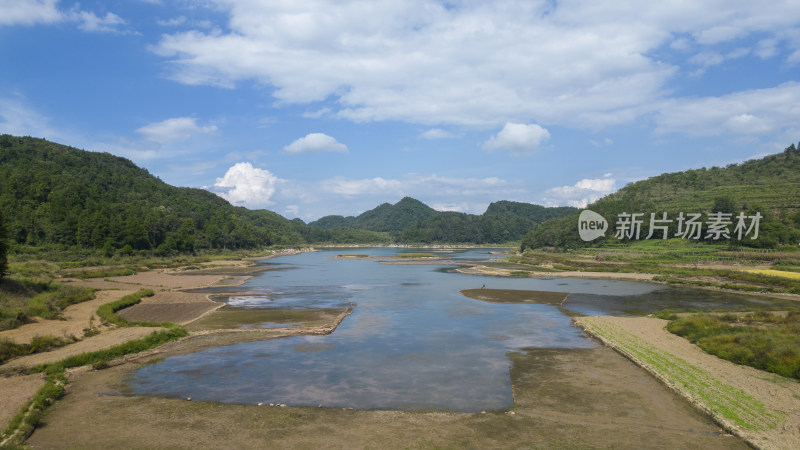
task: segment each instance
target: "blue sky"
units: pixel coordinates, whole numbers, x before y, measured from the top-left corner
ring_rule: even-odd
[[[171,185],[208,188],[238,205],[269,210],[308,221],[330,214],[353,215],[409,195],[440,209],[481,214],[491,201],[510,200],[540,204],[581,206],[637,180],[667,172],[730,164],[780,151],[800,138],[800,2],[794,1],[491,1],[395,1],[124,0],[116,1],[0,0],[0,133],[41,137],[72,146],[125,156]]]

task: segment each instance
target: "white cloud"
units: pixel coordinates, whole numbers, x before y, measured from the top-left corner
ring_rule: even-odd
[[[402,192],[403,184],[400,180],[389,180],[379,177],[367,179],[349,179],[342,177],[337,177],[320,182],[324,191],[330,192],[345,197],[349,197],[366,194],[372,195],[391,194],[397,195]]]
[[[712,52],[702,52],[695,55],[689,59],[689,62],[704,67],[708,67],[721,64],[725,60],[724,56],[717,52],[710,51]]]
[[[120,27],[126,23],[123,19],[114,13],[108,12],[102,17],[98,16],[93,12],[80,10],[78,5],[67,11],[60,10],[57,5],[59,0],[0,0],[0,26],[50,24],[64,22],[75,22],[81,30],[89,32],[121,32]]]
[[[298,139],[283,148],[286,152],[295,154],[304,153],[333,152],[340,152],[344,153],[348,152],[347,146],[338,142],[336,139],[323,133],[311,133],[303,137]]]
[[[479,178],[458,178],[444,177],[433,174],[422,174],[410,173],[398,179],[387,179],[380,177],[361,179],[352,179],[344,177],[336,177],[321,181],[320,186],[323,191],[346,197],[363,196],[361,195],[382,197],[391,196],[422,196],[429,197],[433,194],[445,198],[465,196],[479,196],[488,194],[517,193],[516,189],[509,189],[507,181],[495,177]]]
[[[495,150],[502,149],[510,151],[511,154],[516,156],[532,154],[538,149],[541,143],[549,139],[550,135],[547,130],[536,124],[506,123],[502,130],[496,135],[491,137],[482,147],[487,150]]]
[[[423,139],[445,139],[454,138],[455,136],[451,133],[445,130],[437,128],[433,128],[426,131],[422,133],[419,137]]]
[[[148,140],[163,144],[172,141],[187,140],[198,134],[212,134],[219,129],[214,125],[198,126],[194,118],[186,117],[179,117],[149,124],[134,131],[144,136]]]
[[[774,133],[781,129],[796,126],[800,120],[800,83],[788,82],[772,88],[744,91],[719,97],[680,99],[670,100],[661,105],[655,117],[656,133],[683,133],[695,136],[713,136],[725,134],[738,135],[749,135]]]
[[[218,194],[233,204],[253,208],[264,207],[272,204],[271,198],[275,192],[277,185],[283,181],[267,170],[254,167],[250,163],[241,162],[230,167],[222,178],[217,178],[214,185]]]
[[[271,87],[279,104],[314,104],[321,101],[331,105],[330,115],[355,121],[395,120],[433,125],[452,124],[489,127],[508,123],[532,122],[591,128],[627,123],[653,111],[653,106],[668,95],[668,84],[683,62],[660,57],[664,48],[724,55],[728,42],[755,34],[786,43],[788,31],[800,25],[800,3],[787,1],[765,7],[757,2],[673,2],[614,1],[534,2],[529,1],[444,3],[432,0],[353,2],[257,2],[250,0],[214,0],[211,6],[229,14],[227,26],[208,31],[198,29],[166,34],[152,50],[170,61],[173,79],[183,83],[234,87],[238,82],[252,80]],[[757,54],[764,55],[777,46],[767,46]],[[717,56],[696,62],[713,63]]]
[[[56,6],[57,0],[0,0],[0,25],[31,25],[39,23],[54,23],[62,20],[62,17]]]
[[[435,203],[428,206],[438,211],[447,212],[462,212],[462,213],[473,210],[467,202],[462,202],[458,203]]]
[[[110,12],[107,13],[102,17],[97,16],[94,12],[90,12],[77,10],[72,10],[67,16],[69,19],[78,23],[78,28],[84,31],[93,32],[120,32],[120,26],[126,23],[122,18]]]
[[[54,138],[55,131],[48,125],[50,120],[30,107],[25,103],[23,98],[0,98],[0,132],[19,136],[28,135],[42,137],[49,137]]]
[[[571,186],[565,186],[550,188],[545,193],[545,203],[549,205],[565,205],[583,208],[589,204],[616,190],[616,180],[612,178],[610,173],[606,173],[603,178],[591,179],[583,179]]]
[[[167,20],[157,20],[157,23],[162,26],[171,27],[178,26],[183,24],[187,22],[187,18],[184,16],[180,16]]]

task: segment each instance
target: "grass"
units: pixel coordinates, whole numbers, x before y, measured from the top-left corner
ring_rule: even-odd
[[[16,275],[3,278],[0,282],[0,330],[12,329],[30,321],[32,317],[36,316],[48,319],[57,319],[63,309],[70,305],[93,299],[94,295],[94,289],[74,286],[63,283],[59,283],[45,277],[40,278]]]
[[[743,272],[754,274],[776,277],[780,277],[795,280],[800,280],[800,272],[777,270],[765,269],[767,270],[756,270],[752,269],[750,270],[746,270]]]
[[[134,275],[138,272],[136,269],[128,267],[116,267],[117,268],[94,269],[88,268],[78,271],[73,271],[69,273],[75,277],[81,279],[102,278]]]
[[[191,330],[218,329],[235,329],[245,327],[252,327],[257,328],[265,324],[298,324],[302,323],[309,326],[326,324],[330,318],[342,313],[347,308],[332,308],[285,310],[251,310],[223,307],[186,326]]]
[[[135,293],[127,295],[116,301],[104,304],[97,309],[97,314],[103,321],[120,326],[129,326],[133,325],[144,326],[152,326],[153,324],[142,322],[131,322],[117,315],[116,312],[127,307],[132,306],[139,303],[143,297],[153,296],[154,292],[150,289],[143,289]]]
[[[141,352],[189,335],[183,326],[166,322],[159,325],[165,328],[155,331],[144,338],[133,340],[102,350],[75,355],[54,363],[43,364],[30,369],[30,373],[47,373],[47,379],[45,384],[11,421],[0,437],[0,448],[21,446],[39,423],[46,409],[64,395],[66,382],[65,371],[70,368],[90,365],[95,369],[105,368],[109,362],[127,355]],[[128,295],[117,301],[102,305],[98,310],[98,315],[107,322],[123,326],[150,326],[155,324],[139,322],[130,322],[116,315],[116,311],[137,303],[144,297],[154,295],[153,290],[143,289],[136,293]],[[19,356],[25,352],[32,353],[71,343],[51,336],[49,337],[34,337],[30,345],[20,345],[0,340],[0,359],[4,356],[5,349],[18,353],[10,357]]]
[[[461,294],[472,299],[495,303],[534,303],[556,305],[561,305],[569,294],[562,292],[537,291],[531,290],[509,290],[487,289],[466,289],[460,291]]]
[[[188,335],[184,328],[175,324],[170,324],[166,329],[156,331],[141,339],[131,341],[103,350],[73,356],[55,363],[39,365],[30,370],[34,373],[43,372],[47,374],[47,379],[45,384],[11,421],[0,437],[0,448],[23,445],[25,441],[39,423],[46,409],[54,403],[64,395],[67,382],[65,371],[69,368],[90,365],[95,369],[103,368],[111,361],[129,354],[141,352]]]
[[[691,242],[683,239],[643,240],[623,244],[611,243],[601,246],[562,252],[539,250],[527,250],[524,254],[509,258],[509,262],[540,265],[563,271],[585,271],[630,273],[650,273],[656,275],[654,281],[691,286],[712,287],[749,292],[766,292],[800,294],[800,254],[793,248],[780,251],[736,248],[721,244]],[[773,269],[767,270],[748,269],[747,266],[772,264]],[[718,267],[719,263],[731,268]]]
[[[400,258],[438,258],[439,256],[433,254],[425,253],[407,253],[403,254],[398,254],[397,257]]]
[[[39,423],[43,414],[46,409],[62,397],[65,393],[66,378],[63,372],[50,374],[47,378],[45,383],[36,393],[33,399],[26,403],[18,414],[14,416],[0,437],[0,447],[5,448],[13,448],[13,446],[21,446],[34,430]]]
[[[686,338],[709,353],[736,363],[775,373],[786,377],[800,380],[800,312],[794,311],[782,316],[765,312],[759,312],[742,315],[727,314],[723,315],[700,314],[687,317],[676,318],[669,323],[667,328],[670,332]]]
[[[655,347],[616,327],[601,325],[588,318],[580,322],[586,330],[650,371],[657,377],[684,394],[713,417],[726,423],[748,430],[773,429],[783,418],[783,413],[768,410],[765,405],[738,388],[723,383],[701,368],[689,363],[683,359]]]
[[[13,358],[51,350],[75,342],[74,340],[66,339],[48,335],[46,336],[34,336],[29,344],[19,344],[7,339],[0,339],[0,365]]]

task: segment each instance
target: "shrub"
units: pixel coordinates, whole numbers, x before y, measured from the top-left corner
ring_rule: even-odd
[[[728,314],[719,316],[699,315],[673,319],[666,328],[673,333],[685,337],[709,353],[736,363],[775,373],[787,377],[800,379],[800,312],[791,312],[784,317],[766,312],[758,312],[739,316]]]
[[[153,296],[154,292],[150,289],[142,289],[136,293],[125,296],[119,300],[102,305],[97,311],[98,316],[105,322],[120,325],[125,325],[129,323],[127,320],[116,315],[116,312],[122,309],[139,303],[143,297]]]

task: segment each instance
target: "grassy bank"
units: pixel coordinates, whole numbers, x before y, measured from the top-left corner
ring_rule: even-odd
[[[107,323],[114,324],[120,326],[153,326],[153,324],[140,322],[131,322],[117,315],[116,312],[127,307],[132,306],[139,303],[143,297],[149,297],[154,295],[154,291],[150,289],[143,289],[135,293],[125,296],[116,301],[105,304],[98,308],[97,313],[100,318]]]
[[[780,251],[734,248],[720,244],[698,243],[680,239],[665,240],[646,240],[623,244],[609,244],[598,247],[591,247],[563,252],[543,249],[527,250],[524,254],[508,258],[509,262],[527,265],[534,269],[546,268],[549,272],[568,271],[580,271],[655,274],[654,280],[670,284],[704,287],[711,287],[752,292],[800,294],[800,251],[793,248],[787,248]]]
[[[66,278],[101,278],[130,275],[147,270],[193,266],[216,260],[238,260],[248,257],[268,256],[280,250],[242,251],[210,251],[166,257],[155,257],[145,254],[124,256],[104,257],[89,253],[85,254],[77,251],[39,254],[33,248],[26,253],[10,254],[10,262],[6,276],[0,282],[0,331],[15,328],[31,321],[34,316],[49,319],[57,319],[64,308],[72,304],[92,299],[94,293],[92,289],[73,286],[63,281]]]
[[[678,356],[647,343],[625,330],[592,317],[584,317],[575,320],[581,327],[641,366],[647,369],[666,384],[681,393],[693,403],[731,430],[771,430],[786,416],[782,413],[768,409],[765,405],[742,390],[722,382],[710,373]]]
[[[137,353],[157,347],[167,342],[189,335],[184,328],[178,325],[171,324],[166,328],[155,332],[141,339],[131,341],[103,350],[73,356],[55,363],[41,365],[33,368],[30,372],[44,372],[48,375],[45,384],[11,421],[0,437],[0,448],[4,448],[23,445],[25,441],[38,425],[46,410],[64,395],[66,385],[68,381],[65,374],[66,369],[90,365],[96,370],[105,367],[109,362],[127,355]]]
[[[0,365],[13,358],[51,350],[57,348],[73,343],[76,341],[52,336],[34,336],[29,344],[19,344],[7,339],[0,339]]]
[[[57,319],[63,309],[70,305],[93,299],[95,290],[89,288],[73,286],[55,281],[47,276],[29,276],[16,274],[2,278],[0,282],[0,330],[12,329],[31,321],[32,317],[40,317],[46,319]]]
[[[721,315],[712,315],[704,314],[678,318],[671,321],[666,328],[671,332],[686,338],[709,353],[736,363],[779,374],[783,376],[800,380],[800,312],[789,312],[786,316],[765,312],[756,312],[742,315],[727,314]]]

